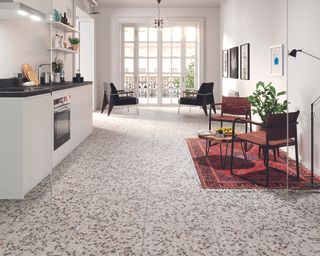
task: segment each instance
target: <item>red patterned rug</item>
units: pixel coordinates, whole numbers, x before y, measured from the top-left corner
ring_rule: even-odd
[[[221,168],[220,151],[219,145],[215,145],[211,147],[207,158],[205,155],[205,141],[197,138],[191,138],[186,140],[198,174],[202,187],[208,189],[254,189],[265,188],[266,174],[263,157],[259,158],[258,155],[258,146],[252,146],[247,153],[247,160],[245,160],[239,143],[235,143],[234,173],[235,175],[231,175],[230,168],[230,158],[231,144],[230,144],[225,168]],[[311,172],[300,164],[300,176],[299,180],[295,179],[296,175],[295,161],[291,159],[289,160],[288,179],[287,172],[287,161],[286,153],[281,151],[275,162],[273,158],[273,153],[270,153],[270,170],[269,189],[287,189],[287,180],[289,180],[289,189],[296,189],[305,190],[310,189],[310,180]],[[320,176],[315,176],[314,180],[315,188],[320,186]],[[222,148],[223,155],[225,152],[225,145],[223,145]]]

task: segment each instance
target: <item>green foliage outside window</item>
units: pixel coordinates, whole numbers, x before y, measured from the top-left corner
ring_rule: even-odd
[[[185,80],[186,89],[194,89],[195,85],[195,63],[193,62],[189,64],[187,68],[187,72]],[[174,78],[174,84],[176,88],[179,88],[180,86],[180,79],[176,78],[175,80]]]
[[[193,89],[195,85],[195,63],[193,62],[189,64],[187,68],[187,74],[185,80],[185,84],[187,89]]]

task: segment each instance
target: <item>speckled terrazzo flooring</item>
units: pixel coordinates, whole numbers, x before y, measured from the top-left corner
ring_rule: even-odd
[[[201,110],[194,107],[190,113],[188,108],[182,108],[181,115],[177,116],[177,108],[169,107],[140,107],[140,115],[136,115],[134,110],[127,113],[126,108],[114,110],[110,118],[105,114],[94,113],[94,133],[54,169],[52,199],[49,177],[28,194],[25,200],[15,201],[0,201],[0,255],[137,255],[213,255],[293,255],[320,255],[320,194],[308,192],[262,191],[222,191],[201,189],[185,140],[186,137],[194,137],[196,130],[206,129],[207,121]]]

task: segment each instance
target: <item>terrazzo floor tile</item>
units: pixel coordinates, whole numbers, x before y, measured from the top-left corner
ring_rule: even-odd
[[[206,130],[208,121],[199,108],[185,109],[177,116],[177,107],[141,107],[138,116],[133,109],[116,108],[111,116],[94,112],[94,132],[53,170],[53,198],[51,198],[51,181],[49,176],[29,193],[24,200],[0,200],[0,255],[15,256],[51,255],[56,256],[85,255],[100,256],[155,255],[222,256],[248,255],[293,256],[307,256],[320,254],[320,202],[320,194],[300,191],[234,190],[205,190],[201,188],[185,139],[195,136],[197,130]]]
[[[192,222],[186,223],[177,223],[165,221],[160,222],[146,222],[143,251],[142,255],[214,255],[220,255],[220,249],[213,233],[209,222],[208,221],[196,223]]]
[[[68,241],[67,252],[73,252],[77,255],[121,255],[125,256],[134,255],[141,255],[144,229],[144,224],[137,222],[127,222],[124,220],[121,222],[107,223],[85,218],[78,233]]]

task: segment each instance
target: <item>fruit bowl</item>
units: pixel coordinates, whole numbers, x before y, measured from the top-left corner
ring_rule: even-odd
[[[232,128],[225,128],[224,127],[217,129],[216,132],[217,135],[231,136],[232,134]]]

